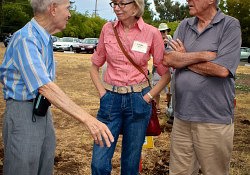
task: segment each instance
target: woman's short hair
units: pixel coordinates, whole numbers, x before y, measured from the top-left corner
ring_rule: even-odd
[[[29,0],[34,13],[41,13],[46,11],[48,6],[53,3],[58,3],[58,4],[62,3],[62,0]]]
[[[134,0],[135,3],[138,8],[138,10],[135,16],[139,18],[139,17],[143,16],[144,12],[144,6],[145,8],[144,0]]]

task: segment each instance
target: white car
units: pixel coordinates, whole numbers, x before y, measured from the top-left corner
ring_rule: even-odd
[[[75,51],[79,49],[80,45],[81,44],[79,39],[78,38],[68,37],[62,37],[64,38],[59,38],[58,41],[54,42],[53,45],[53,50],[56,51]]]
[[[243,60],[248,60],[249,63],[250,57],[250,48],[246,47],[241,47],[240,50],[241,50],[241,54],[240,58],[241,62]]]

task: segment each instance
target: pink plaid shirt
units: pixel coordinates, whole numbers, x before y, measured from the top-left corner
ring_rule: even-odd
[[[112,27],[112,23],[108,22],[103,26],[96,52],[92,55],[92,63],[99,67],[101,67],[107,60],[107,69],[104,77],[104,81],[109,84],[119,86],[124,86],[137,84],[142,82],[147,81],[144,75],[135,68],[126,57],[121,50],[119,46]],[[118,32],[118,35],[125,49],[132,58],[136,64],[140,65],[146,74],[148,69],[148,62],[150,59],[151,54],[153,58],[153,63],[157,68],[158,73],[161,75],[165,74],[168,70],[168,67],[166,67],[162,64],[164,51],[164,44],[160,33],[157,28],[154,27],[145,23],[141,17],[133,28],[126,34],[120,21],[116,21],[114,24]],[[146,53],[139,52],[137,51],[133,51],[132,48],[134,41],[138,41],[141,43],[146,43],[147,48]]]

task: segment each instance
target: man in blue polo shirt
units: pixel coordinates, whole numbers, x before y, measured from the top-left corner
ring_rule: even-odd
[[[50,109],[43,111],[45,116],[40,116],[33,112],[34,106],[37,106],[34,100],[39,93],[51,103],[63,111],[85,124],[97,144],[110,147],[113,137],[107,126],[99,121],[73,102],[54,82],[55,76],[55,62],[53,56],[52,40],[51,35],[64,29],[70,16],[69,10],[70,6],[69,0],[30,0],[34,13],[34,18],[21,29],[14,33],[5,53],[3,61],[0,67],[0,80],[3,85],[4,98],[6,101],[6,110],[4,116],[3,130],[4,148],[4,164],[3,173],[6,175],[48,175],[53,174],[55,143],[55,134]],[[41,97],[39,100],[45,99]]]
[[[240,60],[241,32],[239,21],[232,17],[223,14],[218,7],[219,1],[203,0],[188,0],[189,14],[195,17],[186,19],[181,22],[174,35],[174,39],[170,44],[173,50],[166,52],[164,59],[164,64],[176,68],[175,77],[176,82],[175,87],[176,101],[174,115],[175,118],[171,135],[170,162],[170,175],[189,175],[198,174],[200,166],[203,174],[210,175],[229,175],[230,160],[233,146],[234,122],[235,73]]]

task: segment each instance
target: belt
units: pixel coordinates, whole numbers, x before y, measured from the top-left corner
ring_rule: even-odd
[[[34,100],[35,99],[25,100],[18,100],[10,98],[6,99],[8,100],[12,100],[20,102],[33,102]]]
[[[140,92],[145,88],[149,86],[149,85],[148,81],[146,81],[144,82],[139,84],[128,86],[115,86],[108,84],[104,82],[103,83],[105,89],[107,90],[121,94],[124,94],[134,92]]]
[[[29,100],[24,100],[28,102],[33,102],[34,100],[35,99],[31,99]]]

